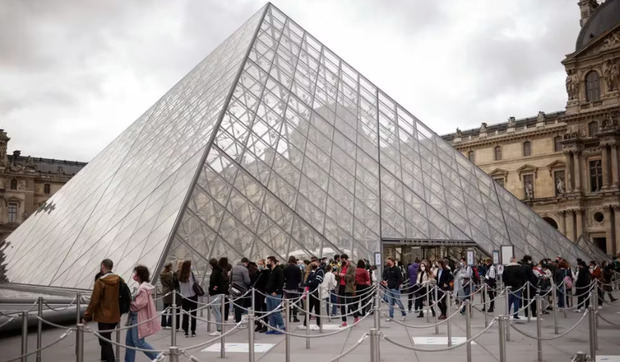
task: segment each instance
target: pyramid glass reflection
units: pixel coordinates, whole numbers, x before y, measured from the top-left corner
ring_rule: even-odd
[[[487,254],[503,245],[514,245],[517,255],[529,253],[536,259],[560,254],[569,259],[593,257],[595,250],[584,250],[570,242],[422,123],[274,6],[269,3],[219,46],[48,201],[47,206],[31,216],[6,240],[6,274],[10,282],[65,287],[89,288],[100,259],[108,257],[115,261],[117,271],[126,277],[137,262],[156,270],[169,260],[191,258],[197,270],[204,273],[209,257],[228,256],[231,260],[247,257],[321,255],[345,252],[361,258],[381,250],[381,239],[401,239],[440,242],[474,242]]]

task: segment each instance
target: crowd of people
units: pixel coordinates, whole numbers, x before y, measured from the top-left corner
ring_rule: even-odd
[[[121,314],[128,313],[125,345],[140,348],[151,360],[159,357],[144,339],[162,329],[180,328],[188,338],[196,335],[196,313],[199,308],[198,297],[209,294],[208,305],[215,319],[216,330],[211,335],[222,334],[222,326],[229,318],[231,305],[235,323],[242,323],[249,308],[253,307],[257,317],[256,332],[281,335],[286,329],[281,310],[284,300],[289,300],[290,308],[286,314],[291,322],[300,322],[299,313],[304,316],[303,324],[311,323],[305,317],[309,314],[319,327],[322,321],[321,316],[341,319],[341,327],[347,327],[348,318],[352,317],[354,324],[373,311],[375,288],[379,288],[383,299],[389,305],[387,321],[393,320],[395,305],[399,308],[403,320],[411,313],[424,318],[425,306],[436,317],[435,305],[439,310],[438,319],[446,319],[447,307],[453,294],[461,313],[465,312],[465,302],[480,292],[484,311],[494,312],[499,283],[509,288],[509,312],[518,320],[520,309],[534,317],[539,313],[547,313],[552,306],[550,289],[556,285],[557,308],[572,308],[573,293],[577,298],[576,313],[588,307],[590,288],[598,288],[599,308],[605,301],[605,295],[612,302],[616,300],[611,287],[615,272],[620,274],[620,260],[616,256],[611,263],[577,260],[574,269],[564,258],[546,259],[535,262],[527,254],[519,261],[514,257],[508,265],[496,265],[488,258],[470,266],[464,257],[457,261],[446,258],[416,259],[405,266],[390,256],[386,259],[380,279],[375,265],[363,258],[354,263],[345,253],[329,259],[313,257],[307,260],[299,260],[292,255],[284,265],[274,256],[252,261],[244,257],[233,266],[226,257],[209,260],[210,271],[208,283],[201,283],[195,276],[190,260],[180,261],[174,271],[172,263],[166,264],[159,277],[162,288],[164,312],[158,322],[153,296],[155,287],[151,284],[149,270],[140,264],[134,268],[133,279],[138,285],[132,294],[122,278],[112,272],[113,262],[108,259],[102,261],[84,319],[98,321],[102,361],[114,361],[114,352],[110,341],[111,333],[120,321]],[[537,294],[546,296],[542,312],[538,310],[534,299]],[[177,313],[174,323],[170,311],[173,303],[182,308],[183,313]],[[135,361],[135,350],[127,349],[125,361]],[[207,291],[203,291],[202,284],[207,285]],[[407,300],[407,309],[403,303],[403,299]]]

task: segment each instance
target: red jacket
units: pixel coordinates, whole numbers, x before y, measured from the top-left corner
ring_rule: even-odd
[[[355,280],[355,284],[358,285],[364,285],[369,286],[371,282],[369,273],[366,269],[362,268],[356,268]]]

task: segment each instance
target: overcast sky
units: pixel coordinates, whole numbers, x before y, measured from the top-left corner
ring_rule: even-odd
[[[0,125],[10,136],[9,152],[18,148],[26,155],[84,161],[90,160],[233,31],[265,3],[252,0],[199,1],[1,0],[0,5]],[[560,62],[574,47],[579,28],[579,10],[575,0],[337,0],[275,0],[274,4],[437,132],[441,134],[480,126],[481,122],[496,123],[505,121],[510,115],[520,118],[536,115],[539,110],[550,112],[563,110],[566,102],[564,69]]]

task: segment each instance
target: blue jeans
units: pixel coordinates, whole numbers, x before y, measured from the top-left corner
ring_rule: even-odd
[[[223,294],[217,294],[219,295],[211,296],[212,300],[211,310],[215,317],[216,325],[216,330],[221,332],[222,330],[222,324],[221,305],[223,297]]]
[[[125,345],[132,347],[136,347],[142,349],[148,349],[152,350],[154,348],[146,342],[144,338],[140,339],[138,337],[138,326],[134,326],[127,331]],[[126,348],[125,355],[125,362],[131,362],[135,361],[135,357],[136,351],[130,348]],[[129,318],[129,323],[133,325],[137,324],[137,314],[131,312]],[[154,352],[144,352],[147,357],[152,360],[157,358],[158,353],[153,351]]]
[[[513,315],[515,318],[518,317],[518,312],[520,307],[521,295],[522,291],[520,290],[515,293],[511,292],[508,299],[509,301],[509,305],[508,312],[510,315],[511,306],[513,306],[513,311],[514,309]]]
[[[270,313],[268,317],[269,325],[273,327],[281,329],[285,329],[285,325],[282,317],[281,312]],[[271,312],[276,309],[279,304],[281,303],[282,299],[282,294],[275,295],[277,296],[270,295],[266,297],[267,312]]]
[[[330,301],[332,305],[331,312],[331,316],[337,315],[338,313],[338,305],[337,307],[338,301],[338,297],[335,292],[336,291],[331,291],[330,294]]]
[[[561,288],[556,292],[556,296],[558,307],[559,308],[564,308],[565,306],[566,297],[565,296],[562,289]]]
[[[388,289],[384,295],[383,300],[389,303],[389,317],[392,318],[394,317],[394,304],[396,303],[401,311],[403,317],[406,316],[405,308],[401,300],[401,295],[399,289]]]

